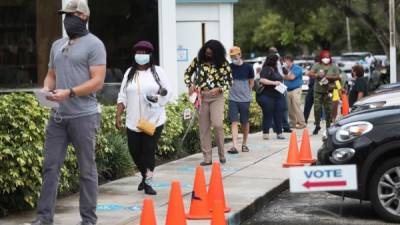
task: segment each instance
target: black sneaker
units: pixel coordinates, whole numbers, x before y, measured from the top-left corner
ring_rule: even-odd
[[[157,193],[152,187],[152,186],[145,183],[144,186],[144,190],[145,194],[150,195],[157,195]]]
[[[313,135],[317,135],[319,131],[320,129],[321,131],[321,127],[317,126],[316,126],[313,132]]]
[[[283,132],[288,133],[292,133],[292,130],[289,128],[285,128],[284,127]]]
[[[143,178],[141,182],[138,186],[138,191],[142,191],[144,188],[144,183],[145,179]]]
[[[42,221],[39,219],[38,219],[34,221],[29,223],[25,223],[22,225],[53,225],[52,221],[51,223],[47,223]]]
[[[226,159],[221,159],[219,160],[221,164],[225,164],[226,163]]]
[[[238,154],[239,153],[237,149],[234,147],[231,148],[231,149],[227,151],[229,154]]]
[[[199,164],[202,166],[207,166],[212,165],[212,162],[204,162],[204,161]]]

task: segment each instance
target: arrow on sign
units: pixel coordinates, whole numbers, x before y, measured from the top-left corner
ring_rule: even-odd
[[[345,181],[329,181],[313,182],[307,181],[302,185],[308,189],[316,187],[331,187],[346,186],[347,184],[347,182]]]

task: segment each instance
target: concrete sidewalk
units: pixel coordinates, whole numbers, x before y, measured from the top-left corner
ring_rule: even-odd
[[[264,202],[288,187],[288,171],[282,167],[282,163],[286,160],[290,134],[285,134],[287,140],[277,140],[275,136],[271,134],[272,140],[263,140],[261,133],[250,134],[248,145],[251,152],[234,155],[227,154],[227,163],[221,167],[227,205],[233,210],[225,215],[230,225],[238,225],[256,212]],[[99,225],[108,225],[112,224],[121,225],[135,225],[139,224],[142,201],[145,196],[143,192],[138,192],[136,188],[141,179],[138,175],[124,178],[100,186],[97,211]],[[155,171],[154,186],[158,193],[154,198],[158,224],[165,224],[165,220],[168,203],[170,184],[172,180],[180,180],[186,212],[188,211],[196,167],[202,160],[202,154],[196,154],[157,167]],[[74,225],[80,222],[78,193],[74,195],[58,200],[55,219],[55,225]],[[35,217],[35,211],[29,211],[0,219],[0,225],[14,225],[32,221]],[[321,143],[321,135],[310,137],[314,156]],[[196,221],[188,220],[187,225],[210,224],[210,220],[202,220]],[[211,165],[206,168],[206,178],[208,184],[210,176]],[[302,130],[297,130],[298,141],[301,140]],[[226,150],[230,149],[231,143],[225,145]],[[219,160],[215,154],[213,160]],[[310,126],[310,132],[314,128]]]

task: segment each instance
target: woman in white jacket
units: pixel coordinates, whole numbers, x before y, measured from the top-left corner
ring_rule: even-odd
[[[154,47],[149,41],[141,41],[136,43],[133,50],[134,54],[134,59],[131,67],[125,73],[121,86],[117,101],[116,126],[119,130],[122,127],[121,122],[121,115],[126,109],[126,121],[128,144],[129,151],[134,161],[142,176],[142,180],[137,189],[151,195],[157,195],[156,191],[152,188],[151,183],[155,166],[155,153],[157,149],[157,144],[161,134],[166,118],[165,106],[169,101],[171,94],[171,90],[168,78],[161,67],[154,65],[153,55]],[[153,135],[147,134],[137,127],[140,119],[143,119],[155,125],[156,129]]]

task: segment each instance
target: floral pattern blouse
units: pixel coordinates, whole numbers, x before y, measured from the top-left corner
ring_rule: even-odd
[[[204,63],[200,65],[197,59],[198,58],[194,58],[192,62],[186,70],[184,77],[184,81],[188,87],[193,84],[198,87],[202,90],[210,90],[214,88],[222,88],[227,91],[232,84],[232,72],[229,64],[226,60],[220,68],[218,68],[213,64],[208,64]]]

